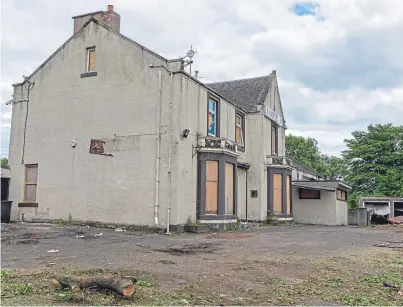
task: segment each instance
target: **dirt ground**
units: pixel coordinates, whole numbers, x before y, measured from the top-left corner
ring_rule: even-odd
[[[38,224],[2,224],[1,265],[2,305],[291,305],[403,305],[403,296],[399,296],[396,289],[383,287],[384,281],[403,286],[403,226],[384,226],[360,228],[352,227],[292,226],[263,227],[249,230],[200,234],[166,235],[132,232],[117,232],[112,229],[102,229],[64,225]],[[109,292],[91,292],[75,293],[53,289],[50,285],[53,274],[88,276],[103,274],[132,275],[138,277],[137,291],[131,299],[123,299]]]

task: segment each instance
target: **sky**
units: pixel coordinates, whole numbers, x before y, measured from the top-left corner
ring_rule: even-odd
[[[121,33],[167,58],[176,58],[184,55],[192,44],[196,52],[193,68],[199,70],[202,82],[211,82],[267,75],[276,70],[284,113],[288,128],[286,133],[317,138],[321,152],[331,155],[339,155],[345,148],[343,140],[350,137],[353,130],[365,130],[369,124],[403,124],[403,0],[327,0],[309,1],[283,0],[150,0],[146,1],[122,0],[75,0],[65,1],[43,0],[8,0],[1,3],[1,157],[8,156],[9,133],[11,121],[11,107],[4,104],[11,98],[12,88],[11,83],[22,82],[22,75],[29,75],[52,53],[72,35],[73,23],[71,16],[106,9],[108,4],[113,4],[121,17]]]

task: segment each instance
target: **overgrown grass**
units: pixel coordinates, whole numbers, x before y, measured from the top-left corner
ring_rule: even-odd
[[[295,254],[265,255],[254,255],[233,267],[229,266],[219,272],[226,273],[221,279],[216,272],[211,273],[207,279],[199,278],[188,279],[183,286],[178,287],[175,280],[170,273],[160,273],[156,275],[136,270],[112,270],[94,269],[89,270],[69,269],[61,269],[51,272],[35,270],[21,271],[7,271],[1,275],[7,275],[2,281],[2,305],[178,305],[320,305],[335,304],[358,305],[403,305],[403,297],[399,296],[396,289],[383,287],[384,281],[394,284],[403,285],[403,277],[398,263],[402,256],[402,251],[388,250],[376,251],[377,254],[360,255],[359,259],[354,256],[323,257],[311,258]],[[69,291],[51,288],[49,285],[55,273],[78,276],[112,275],[137,277],[136,292],[132,297],[124,299],[109,291],[84,291],[76,293]],[[241,265],[244,270],[236,270]]]

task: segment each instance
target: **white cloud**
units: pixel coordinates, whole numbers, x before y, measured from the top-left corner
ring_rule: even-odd
[[[317,16],[297,16],[290,8],[296,3],[305,3],[298,0],[267,1],[263,0],[196,0],[192,1],[180,0],[167,1],[159,0],[140,1],[114,0],[113,4],[122,17],[121,33],[167,57],[177,57],[184,54],[192,43],[197,52],[193,68],[199,70],[205,81],[232,79],[268,74],[276,68],[288,127],[294,133],[318,138],[320,148],[328,153],[338,154],[343,147],[343,140],[352,130],[365,129],[368,124],[392,122],[401,125],[403,116],[403,44],[401,37],[403,31],[403,1],[397,0],[369,1],[355,0],[314,0]],[[7,120],[10,109],[2,105],[11,97],[11,83],[21,81],[23,74],[28,75],[72,34],[73,22],[70,17],[79,14],[104,9],[109,2],[94,0],[83,1],[23,0],[2,1],[2,65],[1,69],[2,137],[8,138]],[[6,150],[7,143],[2,140],[2,155]]]

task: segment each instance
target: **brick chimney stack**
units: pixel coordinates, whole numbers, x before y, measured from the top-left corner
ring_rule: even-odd
[[[71,17],[74,21],[74,33],[78,32],[85,23],[92,17],[96,18],[97,19],[105,24],[115,31],[120,32],[120,15],[114,11],[114,6],[112,5],[108,5],[107,7],[107,11],[98,11],[90,13],[89,13]]]

